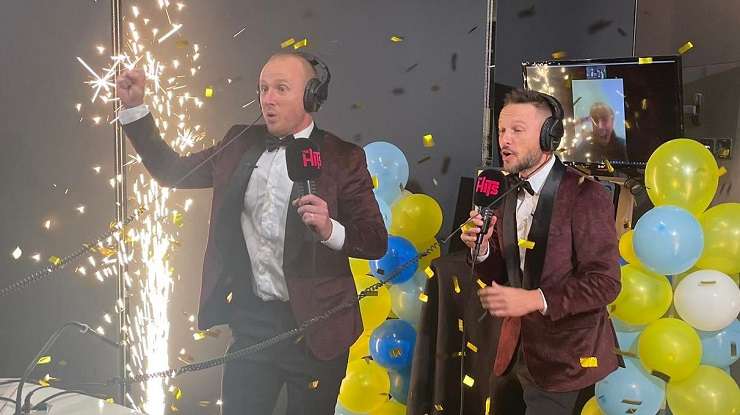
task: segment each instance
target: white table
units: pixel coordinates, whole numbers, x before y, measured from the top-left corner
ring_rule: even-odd
[[[66,394],[50,400],[48,403],[48,411],[42,411],[32,412],[33,414],[58,415],[141,415],[141,413],[119,405],[108,403],[103,400],[84,395],[72,394]],[[51,387],[47,387],[37,391],[33,395],[33,403],[37,403],[47,397],[64,390]],[[0,385],[0,396],[12,399],[15,399],[17,390],[18,382],[8,384]],[[13,415],[15,412],[15,406],[11,403],[0,400],[0,415]],[[26,394],[38,387],[38,385],[31,383],[25,383],[23,390],[24,399]],[[0,378],[0,383],[9,380]]]

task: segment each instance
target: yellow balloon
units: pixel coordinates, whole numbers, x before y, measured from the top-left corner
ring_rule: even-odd
[[[670,140],[658,147],[648,160],[645,172],[645,183],[648,195],[655,206],[672,205],[680,207],[690,211],[695,215],[699,215],[709,206],[717,190],[719,174],[717,163],[710,151],[697,141],[685,138]]]
[[[351,271],[354,276],[371,274],[370,268],[369,261],[364,259],[353,258],[349,257],[349,263]]]
[[[740,415],[740,390],[734,379],[721,369],[702,365],[687,379],[680,381],[672,381],[667,384],[666,395],[669,407],[674,415]]]
[[[376,409],[388,400],[388,396],[390,391],[390,381],[386,370],[373,361],[368,359],[360,359],[348,363],[346,375],[341,384],[338,399],[342,406],[352,412],[363,413],[369,412]]]
[[[634,230],[629,230],[621,235],[619,242],[619,251],[621,256],[630,264],[640,266],[641,268],[645,268],[641,263],[636,254],[634,250],[633,244],[633,240]]]
[[[638,340],[638,355],[644,367],[649,374],[654,372],[668,376],[671,381],[680,381],[689,377],[699,366],[702,354],[702,346],[700,338],[694,329],[682,320],[671,318],[664,318],[656,321],[647,326],[641,334]]]
[[[695,266],[702,269],[711,269],[719,271],[731,276],[740,272],[740,203],[723,203],[709,209],[698,217],[704,234],[704,248],[701,256]]]
[[[389,400],[376,409],[368,413],[368,415],[406,415],[406,406],[394,400]]]
[[[435,247],[430,254],[420,259],[418,266],[418,270],[423,271],[430,266],[432,261],[440,257],[441,253],[440,245],[438,242]],[[417,252],[421,253],[428,249],[435,244],[436,240],[434,238],[421,242],[412,242],[417,251]]]
[[[440,207],[436,200],[429,196],[424,194],[412,194],[398,200],[391,206],[392,214],[392,221],[390,233],[394,235],[403,237],[414,243],[420,243],[432,239],[440,230],[442,223],[442,212]]]
[[[595,396],[588,400],[582,409],[581,415],[605,415],[601,409],[598,405],[597,399]]]
[[[368,296],[364,297],[359,301],[359,305],[365,333],[370,332],[379,326],[388,316],[391,310],[391,298],[387,286],[381,286],[377,291],[377,295]],[[362,274],[353,276],[356,288],[356,292],[358,293],[375,284],[379,283],[379,280],[371,276]]]
[[[349,355],[348,362],[354,361],[370,355],[369,344],[371,332],[365,330],[360,336],[353,345],[349,348]]]
[[[609,308],[612,315],[629,324],[636,325],[643,325],[648,324],[662,317],[671,306],[673,291],[670,281],[664,276],[642,269],[635,265],[628,264],[621,267],[621,289],[618,296]]]

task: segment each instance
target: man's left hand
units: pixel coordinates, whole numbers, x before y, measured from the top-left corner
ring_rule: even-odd
[[[327,203],[319,197],[313,194],[309,194],[301,197],[292,202],[293,206],[297,207],[297,212],[304,224],[310,227],[313,231],[319,235],[322,241],[328,240],[332,233],[333,226],[330,217]]]
[[[492,286],[482,288],[478,292],[482,307],[488,311],[491,315],[498,317],[519,317],[536,311],[540,311],[544,309],[544,302],[541,293],[537,290],[528,290],[517,288],[502,286],[492,281]]]

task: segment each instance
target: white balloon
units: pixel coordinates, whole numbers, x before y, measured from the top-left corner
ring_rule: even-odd
[[[676,311],[683,320],[698,330],[707,331],[716,331],[721,330],[730,325],[737,317],[740,312],[740,288],[730,277],[721,272],[713,270],[699,270],[688,275],[677,285],[674,297],[674,303]]]

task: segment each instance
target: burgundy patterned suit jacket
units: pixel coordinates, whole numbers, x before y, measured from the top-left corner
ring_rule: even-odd
[[[535,242],[535,249],[527,251],[524,274],[520,270],[514,218],[516,201],[516,195],[512,193],[496,213],[498,219],[491,243],[491,255],[477,267],[483,281],[494,280],[501,284],[520,287],[541,289],[547,301],[547,315],[534,312],[519,318],[503,318],[494,367],[494,375],[501,376],[511,369],[518,342],[522,343],[525,363],[536,383],[545,390],[556,392],[574,391],[593,384],[617,368],[618,360],[615,350],[615,335],[605,307],[615,299],[621,288],[617,238],[615,233],[612,201],[601,185],[583,177],[556,161],[553,171],[560,169],[562,176],[553,196],[548,231],[541,234],[547,239]],[[540,212],[541,197],[528,239],[533,240],[534,227],[546,212]],[[540,254],[539,264],[529,262]]]
[[[252,269],[242,232],[240,215],[244,205],[243,200],[250,175],[265,147],[265,138],[268,134],[264,125],[256,125],[245,132],[245,125],[233,125],[219,145],[185,156],[179,155],[162,140],[151,115],[123,127],[149,173],[163,186],[182,188],[213,188],[209,235],[203,268],[198,323],[200,330],[229,322],[230,312],[226,298],[237,278],[246,278],[243,271]],[[310,138],[320,144],[322,156],[322,173],[318,180],[316,193],[327,202],[330,216],[345,227],[345,241],[342,251],[334,251],[318,243],[316,250],[316,273],[310,276],[311,244],[315,243],[293,208],[289,209],[286,227],[284,270],[294,317],[300,323],[341,303],[356,297],[355,287],[347,257],[377,259],[386,253],[387,235],[380,212],[372,191],[372,182],[366,167],[365,155],[362,149],[315,127]],[[318,359],[331,359],[346,351],[363,330],[359,307],[355,307],[315,326],[306,336],[307,345]],[[294,185],[291,200],[299,195],[298,187]],[[184,180],[179,180],[194,168]]]

